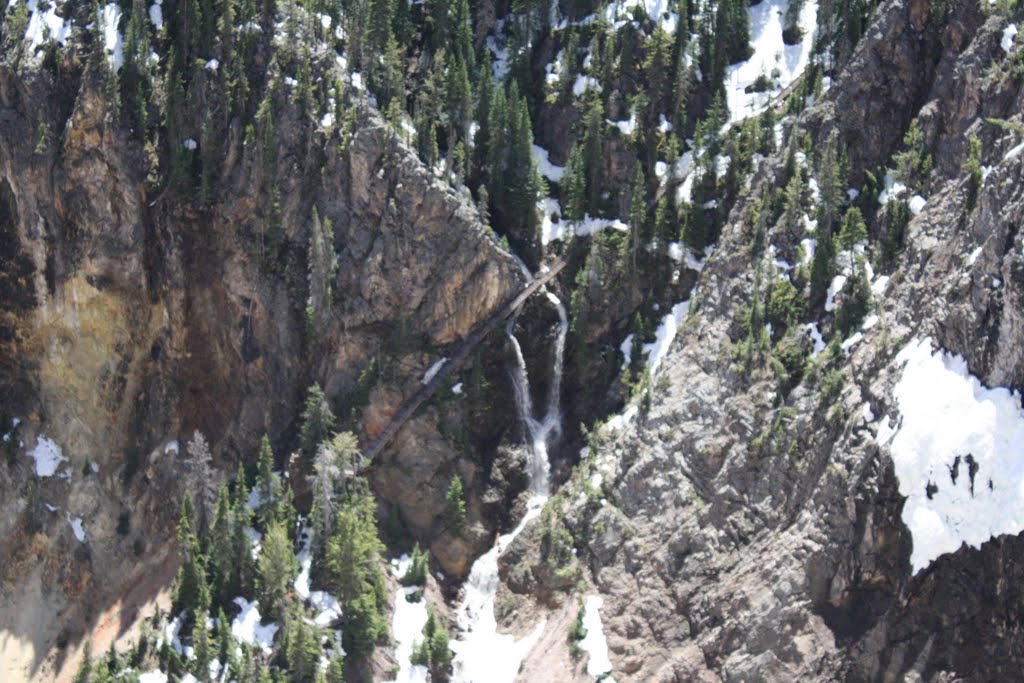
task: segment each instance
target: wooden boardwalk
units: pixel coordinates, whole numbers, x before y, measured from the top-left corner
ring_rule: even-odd
[[[478,325],[463,341],[429,381],[421,386],[412,396],[407,399],[381,432],[371,440],[362,453],[363,466],[372,460],[390,441],[413,414],[434,392],[447,375],[461,363],[466,357],[487,335],[493,328],[513,314],[526,300],[560,273],[567,263],[567,257],[563,256],[549,265],[548,269],[537,276],[514,298]]]

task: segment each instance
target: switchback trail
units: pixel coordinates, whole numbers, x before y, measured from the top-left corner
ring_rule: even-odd
[[[431,396],[450,371],[458,366],[475,346],[481,342],[492,329],[515,312],[526,300],[555,277],[566,265],[568,257],[564,256],[549,265],[547,270],[538,275],[515,297],[478,325],[464,340],[430,380],[424,384],[407,400],[379,434],[369,442],[362,454],[364,463],[372,460],[395,435],[423,402]]]

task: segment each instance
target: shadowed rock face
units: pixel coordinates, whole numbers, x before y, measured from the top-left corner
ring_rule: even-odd
[[[142,568],[134,554],[157,548],[172,530],[180,494],[180,466],[163,445],[176,438],[183,444],[196,428],[208,436],[217,462],[231,472],[237,459],[252,459],[264,431],[277,443],[293,434],[307,386],[318,381],[343,417],[349,420],[349,396],[360,374],[375,357],[389,364],[388,377],[377,380],[366,415],[387,418],[435,359],[519,290],[524,280],[514,259],[502,250],[467,201],[428,172],[367,105],[354,102],[355,132],[342,152],[337,130],[330,134],[305,124],[292,104],[279,102],[278,178],[269,179],[257,145],[244,143],[237,124],[231,127],[215,197],[207,206],[147,180],[150,161],[127,128],[112,124],[101,77],[88,68],[77,76],[73,110],[61,116],[48,109],[57,98],[52,80],[40,70],[0,69],[0,412],[20,416],[27,447],[42,433],[55,440],[66,456],[70,478],[41,480],[41,499],[83,518],[88,544],[71,539],[61,511],[36,530],[21,494],[31,478],[31,461],[20,457],[0,474],[2,499],[20,501],[0,512],[0,572],[4,579],[0,627],[35,641],[35,665],[60,635],[74,640]],[[485,473],[438,433],[434,413],[416,421],[430,438],[407,438],[391,448],[377,477],[383,501],[409,512],[412,530],[428,545],[443,531],[444,492],[455,470],[471,483],[470,520],[477,532],[441,558],[445,572],[462,575],[489,535],[475,492],[487,490]],[[339,270],[331,283],[333,306],[314,334],[306,328],[307,252],[313,208],[332,223]],[[26,593],[47,606],[30,626],[17,621],[19,585],[38,579],[40,590]],[[112,532],[123,509],[131,510],[132,532],[124,538]],[[16,569],[34,557],[43,560],[36,579]],[[485,347],[486,362],[500,366],[503,345]],[[268,211],[271,188],[279,192],[280,218],[272,219]],[[48,143],[36,146],[40,119],[52,130]],[[388,471],[412,462],[416,468],[393,478]],[[487,428],[499,436],[506,425],[497,419]]]

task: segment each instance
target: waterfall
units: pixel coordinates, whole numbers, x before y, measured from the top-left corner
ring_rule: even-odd
[[[548,447],[550,439],[560,436],[562,432],[560,396],[563,368],[565,340],[568,328],[567,314],[561,300],[545,288],[544,293],[548,300],[555,306],[559,316],[559,323],[553,353],[552,376],[544,415],[540,420],[535,416],[526,366],[520,343],[514,333],[516,318],[512,318],[505,328],[515,353],[516,364],[511,373],[517,411],[525,427],[529,441],[528,463],[529,489],[534,496],[546,496],[549,491],[549,468]]]
[[[527,513],[513,531],[500,537],[495,545],[474,563],[464,587],[464,596],[456,614],[461,636],[450,643],[455,655],[453,663],[454,683],[511,683],[517,674],[521,662],[541,636],[546,622],[539,623],[530,634],[517,641],[512,634],[499,634],[493,607],[499,583],[498,560],[501,554],[529,522],[539,516],[549,492],[549,474],[548,447],[550,439],[559,437],[562,432],[560,398],[565,340],[568,328],[567,314],[561,300],[545,288],[543,293],[558,312],[559,323],[553,350],[552,376],[543,415],[539,420],[535,415],[528,374],[520,343],[514,333],[516,318],[512,318],[507,325],[506,330],[514,351],[516,363],[511,372],[514,402],[528,438],[528,469],[530,498]]]

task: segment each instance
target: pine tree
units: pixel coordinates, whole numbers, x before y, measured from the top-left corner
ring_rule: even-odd
[[[379,565],[382,546],[377,534],[374,504],[364,481],[356,480],[351,483],[348,497],[338,512],[335,523],[335,533],[328,543],[326,561],[327,582],[333,594],[337,596],[342,606],[344,625],[342,631],[345,651],[352,656],[360,657],[369,653],[378,639],[386,632],[387,626],[383,616],[387,608],[387,593],[382,572]]]
[[[210,595],[200,543],[195,533],[195,515],[190,494],[186,491],[182,504],[178,528],[178,539],[183,561],[176,578],[173,604],[175,612],[184,611],[191,613],[195,611],[208,609],[210,604]]]
[[[290,681],[297,683],[316,683],[319,670],[322,651],[320,642],[322,636],[321,629],[309,621],[298,604],[292,603],[288,608],[285,617],[282,638],[282,651],[286,662]]]
[[[648,214],[646,192],[646,181],[641,167],[638,163],[635,168],[629,215],[630,243],[629,249],[631,257],[632,272],[637,273],[637,261],[642,250],[646,244],[650,242],[651,237],[647,220]]]
[[[460,476],[455,475],[450,481],[446,494],[446,525],[449,532],[455,535],[461,534],[465,520],[466,512],[465,496],[463,484]]]
[[[91,651],[91,642],[88,638],[83,647],[83,651],[82,658],[72,683],[90,683],[91,679],[93,665]]]
[[[328,219],[321,220],[315,205],[312,210],[308,249],[307,254],[309,295],[307,301],[307,318],[310,322],[314,331],[320,331],[327,322],[332,303],[332,282],[337,269],[337,258],[334,250],[332,222]]]
[[[482,183],[486,180],[487,163],[489,154],[490,109],[494,95],[491,60],[486,54],[480,68],[480,75],[476,90],[476,105],[474,117],[478,127],[473,139],[473,149],[471,174]]]
[[[219,489],[215,512],[209,535],[208,569],[210,573],[213,593],[219,601],[227,601],[237,589],[233,580],[236,573],[234,564],[233,541],[233,516],[227,486],[222,483]]]
[[[282,613],[285,598],[296,572],[297,564],[288,535],[283,526],[275,522],[268,528],[263,540],[263,548],[258,561],[257,586],[257,595],[263,616],[276,620]]]
[[[252,555],[252,545],[248,533],[252,523],[252,512],[248,504],[248,491],[245,481],[244,471],[240,463],[235,482],[235,493],[233,507],[233,520],[231,544],[232,564],[234,568],[234,574],[230,583],[230,593],[244,593],[252,589],[255,575],[255,567]]]
[[[601,193],[603,189],[603,169],[604,165],[603,150],[604,128],[605,124],[603,108],[600,98],[594,94],[590,94],[585,104],[585,111],[583,117],[583,164],[586,170],[586,198],[585,211],[591,215],[600,215]]]
[[[282,486],[279,476],[273,471],[274,459],[268,436],[265,434],[261,440],[257,463],[257,476],[254,488],[259,502],[257,513],[257,518],[262,528],[267,529],[277,520],[278,505],[283,495]]]
[[[198,609],[193,614],[193,623],[192,636],[194,659],[191,666],[192,672],[202,680],[209,679],[209,664],[215,658],[213,650],[214,645],[211,641],[209,631],[207,627],[208,613],[203,609]]]
[[[302,422],[299,435],[300,447],[303,455],[311,461],[315,455],[317,446],[322,442],[329,438],[336,424],[336,419],[327,402],[322,390],[318,384],[314,384],[309,387],[301,420]]]
[[[567,165],[562,180],[562,186],[564,195],[563,218],[571,222],[583,220],[587,204],[587,171],[585,164],[582,147],[578,144],[574,144],[570,151]]]

